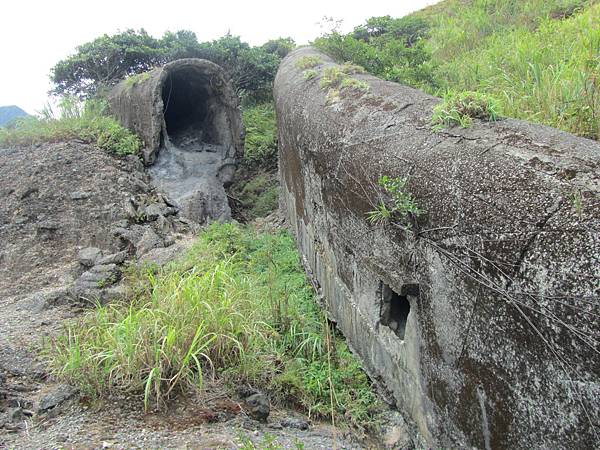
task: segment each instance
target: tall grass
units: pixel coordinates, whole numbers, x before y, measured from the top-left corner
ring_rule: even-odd
[[[534,31],[539,27],[541,23],[549,19],[556,19],[575,14],[593,3],[588,0],[447,0],[414,14],[427,18],[431,24],[428,46],[432,52],[434,60],[441,61],[456,58],[476,48],[482,48],[486,46],[486,38],[496,33],[503,34],[517,29],[521,30]]]
[[[267,169],[271,169],[277,166],[277,129],[274,104],[271,102],[248,106],[243,108],[243,119],[246,131],[244,163],[251,166],[260,167]]]
[[[402,51],[388,50],[403,45],[403,39],[390,31],[361,40],[354,37],[361,26],[347,36],[331,33],[316,40],[318,46],[341,61],[349,60],[364,65],[367,70],[386,79],[412,85],[439,96],[460,92],[476,92],[495,98],[503,115],[548,125],[585,137],[600,140],[600,4],[596,0],[446,0],[416,13],[412,17],[427,21],[429,28],[417,41]],[[418,53],[418,58],[406,58],[414,52]]]
[[[328,340],[333,334],[315,301],[313,293],[305,278],[292,237],[287,233],[259,234],[251,229],[229,224],[215,224],[202,234],[195,245],[183,259],[162,270],[141,269],[130,274],[134,295],[127,301],[97,308],[69,327],[55,344],[52,355],[56,372],[61,377],[76,383],[90,395],[100,396],[115,392],[126,392],[142,397],[147,407],[153,404],[159,406],[179,392],[201,388],[206,379],[218,378],[232,385],[247,383],[267,390],[281,400],[294,403],[316,416],[330,417],[332,406],[335,415],[342,415],[355,424],[367,423],[376,401],[365,374],[340,338]]]
[[[81,102],[73,97],[63,97],[60,102],[56,112],[48,105],[39,116],[33,116],[18,120],[11,126],[6,128],[0,128],[0,145],[6,146],[15,145],[32,145],[47,142],[63,142],[71,140],[78,140],[88,143],[92,143],[107,151],[121,156],[138,153],[142,144],[138,136],[121,126],[118,121],[109,115],[107,103],[97,99]]]
[[[543,19],[538,22],[536,29],[530,30],[524,27],[492,33],[477,48],[463,53],[459,53],[444,61],[438,60],[436,75],[437,83],[446,89],[476,91],[491,95],[497,99],[504,115],[545,124],[583,136],[595,139],[600,139],[600,27],[600,5],[596,4],[565,20]]]

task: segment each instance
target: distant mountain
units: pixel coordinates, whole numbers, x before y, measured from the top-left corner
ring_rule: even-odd
[[[24,110],[19,107],[14,105],[8,106],[0,106],[0,126],[3,126],[11,122],[19,117],[29,116]]]

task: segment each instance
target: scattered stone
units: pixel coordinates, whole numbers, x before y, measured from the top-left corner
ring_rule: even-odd
[[[172,230],[173,226],[172,222],[163,216],[161,215],[156,219],[155,224],[155,228],[160,232],[164,234],[167,234]],[[167,245],[168,247],[167,241],[165,238],[165,245]]]
[[[75,191],[70,194],[70,199],[73,200],[84,200],[90,198],[91,194],[87,192],[77,191]]]
[[[382,426],[381,429],[381,438],[380,438],[385,449],[403,450],[407,450],[415,448],[414,442],[411,437],[411,432],[403,416],[399,412],[390,410],[381,417]]]
[[[140,257],[139,262],[143,264],[156,265],[161,267],[183,255],[193,242],[192,240],[186,240],[164,248],[156,248],[149,251]]]
[[[251,395],[245,399],[246,410],[251,417],[259,421],[266,422],[267,419],[270,413],[270,403],[268,397],[261,393],[256,393]]]
[[[124,251],[119,252],[111,254],[105,256],[101,258],[97,261],[97,264],[101,265],[114,264],[122,264],[126,260],[128,256],[128,252]]]
[[[98,260],[102,257],[102,251],[95,247],[87,247],[80,250],[78,255],[78,259],[81,265],[85,267],[91,267],[95,265]]]
[[[37,226],[36,226],[38,230],[49,231],[53,231],[58,230],[60,226],[57,222],[49,220],[44,220],[37,224]]]
[[[69,304],[71,299],[69,295],[69,290],[63,287],[47,292],[39,292],[34,294],[33,297],[34,301],[38,302],[41,309],[56,307],[62,305]]]
[[[309,425],[308,421],[304,420],[303,418],[289,417],[288,418],[284,418],[280,423],[282,427],[286,428],[290,428],[302,430],[307,430],[309,429]]]
[[[131,179],[131,183],[133,187],[137,189],[137,191],[142,193],[150,191],[150,188],[148,184],[138,178],[132,177]]]
[[[19,197],[22,201],[23,200],[27,198],[33,194],[39,192],[39,189],[36,187],[27,187],[20,193]]]
[[[111,225],[115,228],[126,228],[130,225],[129,224],[128,220],[124,219],[112,223],[114,224]]]
[[[40,401],[38,408],[38,414],[46,413],[50,410],[55,408],[73,397],[77,392],[77,390],[71,386],[67,385],[60,385],[57,389],[50,393],[44,396]]]
[[[20,407],[16,407],[14,408],[10,408],[8,412],[8,416],[10,421],[13,422],[18,422],[22,420],[23,418],[23,409]]]
[[[92,284],[90,287],[94,286],[98,288],[102,288],[116,283],[121,277],[121,272],[116,264],[104,264],[102,265],[96,265],[87,271],[83,273],[77,282],[84,284]]]
[[[123,207],[128,217],[132,219],[137,221],[138,219],[138,212],[135,206],[133,197],[128,199],[126,199],[123,203]]]
[[[164,243],[162,239],[150,228],[145,230],[145,231],[140,240],[135,244],[136,248],[136,253],[138,257],[143,255],[147,253],[151,250],[156,248],[163,247]]]
[[[14,221],[15,224],[20,225],[24,224],[24,223],[28,222],[29,218],[30,217],[24,216],[17,216]]]
[[[135,155],[128,155],[124,158],[129,164],[130,167],[134,170],[139,172],[143,172],[144,168],[143,164],[139,157]]]
[[[177,213],[176,209],[168,206],[163,203],[152,203],[145,208],[144,212],[146,220],[153,221],[157,219],[162,216],[168,216],[173,215]]]

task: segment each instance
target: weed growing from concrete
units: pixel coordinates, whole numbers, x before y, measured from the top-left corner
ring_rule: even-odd
[[[355,89],[362,92],[368,92],[370,88],[369,84],[367,82],[354,78],[348,77],[344,78],[340,84],[341,89],[345,89],[347,88],[351,89]]]
[[[324,69],[320,85],[322,89],[328,88],[339,87],[347,79],[349,79],[349,75],[360,73],[364,73],[364,69],[357,65],[349,63],[345,63],[342,65],[328,67]],[[355,81],[358,83],[365,83],[358,80]]]
[[[313,55],[305,56],[299,58],[296,62],[296,67],[301,70],[311,69],[323,63],[322,59],[320,57]]]
[[[126,78],[124,82],[127,87],[130,88],[134,87],[134,86],[147,80],[150,78],[150,72],[144,72],[138,74],[132,75]]]
[[[464,128],[469,127],[474,119],[493,121],[497,120],[499,115],[498,110],[498,105],[494,98],[482,93],[474,92],[463,92],[459,93],[450,93],[445,96],[443,101],[434,107],[432,119],[432,124],[436,130],[458,125]]]
[[[424,211],[418,205],[412,194],[406,190],[407,178],[392,177],[386,176],[379,177],[378,183],[384,190],[389,197],[388,202],[381,200],[377,206],[376,209],[367,213],[367,219],[371,224],[381,225],[396,220],[400,221],[405,219],[409,215],[416,217],[420,216]]]
[[[315,78],[318,76],[318,72],[316,70],[312,69],[308,69],[303,72],[303,76],[305,80],[310,80]]]

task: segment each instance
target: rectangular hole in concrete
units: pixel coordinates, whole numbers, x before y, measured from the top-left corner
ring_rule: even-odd
[[[387,326],[402,340],[404,340],[405,333],[408,316],[410,312],[410,303],[406,295],[401,295],[395,292],[386,284],[381,281],[381,298],[380,321],[381,324]]]

